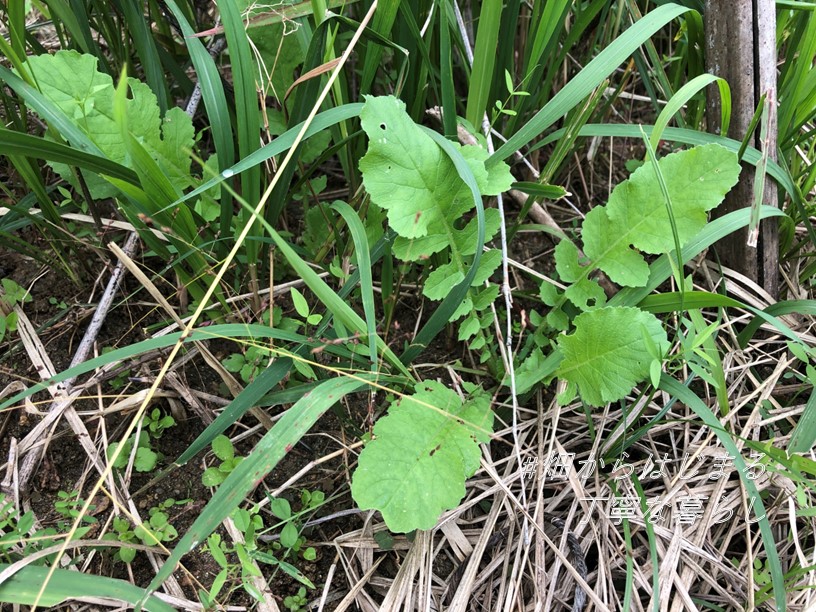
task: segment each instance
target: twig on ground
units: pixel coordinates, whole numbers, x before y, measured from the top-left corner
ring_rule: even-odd
[[[23,459],[19,475],[19,489],[26,492],[31,479],[47,447],[51,435],[44,437],[46,430],[54,431],[49,427],[54,425],[63,413],[92,461],[103,471],[97,451],[91,442],[89,433],[71,405],[77,396],[72,389],[77,377],[72,377],[57,385],[54,394],[54,399],[48,411],[49,415],[42,423],[49,423],[42,429],[35,428],[36,436],[30,439],[31,434],[24,440],[25,448],[30,449]],[[86,360],[107,316],[124,274],[124,266],[118,263],[113,271],[86,332],[71,362],[70,367],[75,367]],[[139,235],[132,233],[127,238],[124,249],[131,254],[135,253]],[[46,380],[56,373],[51,364],[50,371],[40,370],[41,377]]]

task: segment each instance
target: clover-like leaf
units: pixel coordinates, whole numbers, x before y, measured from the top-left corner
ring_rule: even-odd
[[[394,532],[405,532],[433,527],[444,510],[455,507],[465,494],[464,480],[474,473],[480,462],[478,442],[487,440],[492,429],[492,416],[487,395],[478,392],[470,401],[463,403],[455,393],[436,381],[418,384],[414,395],[400,399],[391,406],[388,415],[379,419],[374,428],[375,438],[366,445],[359,458],[359,464],[352,480],[352,495],[361,509],[376,509],[380,511],[389,529]]]
[[[670,348],[666,333],[658,319],[653,315],[637,308],[623,307],[603,307],[580,314],[574,321],[575,329],[573,334],[559,336],[558,345],[564,357],[557,371],[558,376],[576,385],[583,400],[590,405],[599,406],[623,398],[637,384],[649,376],[652,358],[644,341],[644,332],[649,336],[662,355]]]

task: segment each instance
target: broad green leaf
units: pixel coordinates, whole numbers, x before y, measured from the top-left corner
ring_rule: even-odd
[[[453,237],[458,251],[460,255],[465,256],[473,255],[476,249],[478,225],[476,218],[469,221],[462,230],[456,231]],[[492,240],[500,228],[501,220],[498,209],[493,208],[489,208],[485,210],[485,242]]]
[[[564,295],[568,299],[582,311],[597,307],[603,306],[606,302],[606,295],[604,291],[595,280],[586,278],[581,278],[565,290]]]
[[[680,244],[683,245],[703,228],[707,220],[707,212],[719,205],[738,179],[740,168],[734,153],[719,145],[711,144],[674,153],[660,159],[659,166],[664,177],[670,198]],[[666,205],[662,197],[657,177],[651,165],[643,165],[613,191],[606,206],[607,213],[612,225],[608,231],[627,229],[633,246],[647,253],[660,254],[671,251],[674,247],[671,225]]]
[[[113,111],[114,85],[110,76],[97,70],[97,59],[93,56],[80,54],[75,51],[59,51],[54,53],[28,57],[28,65],[43,95],[60,109],[110,160],[128,167],[133,167]],[[148,86],[134,79],[127,79],[133,97],[127,101],[128,126],[131,133],[148,152],[177,188],[186,187],[190,181],[190,151],[194,145],[192,120],[179,108],[172,109],[161,120],[157,100]],[[98,176],[88,175],[87,181],[93,197],[110,197],[118,191]],[[75,184],[75,178],[66,165],[54,164],[55,169],[71,184]]]
[[[515,368],[515,388],[517,394],[523,394],[532,389],[534,385],[543,379],[542,372],[542,365],[545,360],[543,353],[540,348],[535,348],[525,360],[520,365]],[[506,384],[509,384],[509,380],[506,380]]]
[[[487,441],[492,427],[492,414],[487,396],[480,393],[464,404],[455,392],[436,382],[425,382],[417,385],[415,395],[400,399],[392,405],[387,416],[380,418],[374,428],[375,437],[362,451],[357,469],[352,480],[352,494],[361,509],[376,509],[380,511],[389,529],[394,532],[405,532],[433,527],[444,510],[455,507],[465,495],[464,480],[474,473],[480,462],[479,441]]]
[[[360,114],[362,127],[370,139],[368,151],[359,164],[366,189],[375,203],[386,210],[391,227],[404,238],[418,238],[428,234],[428,227],[443,223],[444,218],[461,186],[461,182],[448,158],[432,140],[418,128],[406,113],[404,103],[391,96],[383,97],[368,97]]]
[[[476,287],[484,284],[501,264],[501,250],[493,249],[484,253],[479,263],[478,271],[477,271],[471,286]]]
[[[464,274],[458,270],[455,264],[452,262],[443,265],[434,270],[428,277],[423,289],[423,294],[430,299],[435,300],[442,300],[458,284],[464,279]]]
[[[472,337],[478,332],[481,327],[478,317],[473,312],[459,325],[458,339],[461,341],[465,341]]]
[[[576,245],[570,240],[562,240],[556,245],[555,252],[556,269],[561,279],[566,282],[575,282],[581,277],[583,270],[579,260],[579,251]]]
[[[280,536],[280,542],[283,547],[292,549],[296,545],[299,534],[297,529],[293,522],[288,522],[281,531]]]
[[[649,280],[648,266],[638,250],[654,254],[670,253],[675,245],[667,209],[653,166],[648,164],[637,169],[629,179],[618,185],[612,193],[607,206],[594,208],[585,218],[582,235],[585,253],[592,261],[593,266],[600,268],[616,283],[628,286],[644,286]],[[735,154],[722,146],[711,144],[672,154],[660,159],[659,164],[668,190],[680,245],[684,244],[703,229],[707,220],[706,213],[721,203],[727,193],[736,183],[740,170]]]
[[[454,230],[453,223],[474,206],[468,189],[460,178],[451,160],[440,148],[406,113],[404,103],[391,96],[379,97],[368,97],[360,114],[362,126],[370,140],[367,154],[359,161],[364,184],[374,203],[386,210],[391,227],[403,238],[413,239],[446,232],[449,244]],[[512,178],[506,165],[500,165],[489,173],[484,166],[488,154],[478,146],[456,146],[471,168],[481,192],[486,195],[494,194],[510,187]]]
[[[637,384],[649,377],[652,358],[649,354],[643,338],[643,327],[663,355],[669,348],[667,336],[659,320],[653,315],[635,308],[623,307],[604,307],[585,312],[574,319],[575,329],[573,334],[559,336],[558,343],[564,358],[557,371],[558,376],[576,385],[583,400],[590,405],[599,406],[623,398]]]
[[[422,238],[408,239],[397,236],[392,247],[392,253],[397,257],[405,261],[420,261],[426,259],[431,255],[445,249],[450,243],[450,236],[446,225],[441,225],[428,228],[428,234]],[[460,230],[453,229],[452,234],[453,240],[460,255],[469,256],[474,254],[477,241],[478,224],[477,219],[473,218]],[[485,210],[485,241],[492,240],[500,228],[500,217],[497,209],[490,208]]]

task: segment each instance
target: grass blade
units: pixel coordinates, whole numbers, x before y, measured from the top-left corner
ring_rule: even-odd
[[[685,386],[664,373],[660,380],[660,389],[672,395],[685,404],[715,433],[725,449],[732,458],[740,476],[743,485],[754,502],[754,511],[759,518],[758,522],[764,546],[768,566],[770,570],[777,610],[785,611],[786,607],[786,594],[783,575],[776,545],[760,494],[753,480],[747,476],[748,468],[741,454],[732,437],[731,433],[723,429],[721,423],[707,405]]]
[[[665,25],[690,9],[672,4],[668,4],[659,7],[647,14],[608,46],[558,92],[542,109],[491,156],[489,163],[504,159],[526,145],[552,125],[587,96],[644,42]]]
[[[241,15],[235,0],[218,0],[217,4],[224,26],[230,57],[234,82],[238,148],[240,157],[245,158],[257,150],[260,145],[260,117],[255,78],[255,68],[249,42]],[[254,205],[260,200],[261,188],[261,175],[260,168],[253,166],[241,173],[242,198]],[[246,244],[248,261],[257,261],[257,241],[251,240]],[[259,233],[254,226],[250,233],[253,237]],[[222,209],[222,232],[224,218]]]
[[[219,165],[219,171],[231,167],[234,163],[235,156],[232,125],[222,81],[214,60],[199,39],[195,35],[185,16],[174,0],[166,0],[166,4],[176,18],[185,37],[185,42],[198,79],[203,101],[208,117]],[[233,215],[233,198],[229,190],[221,188],[221,202],[220,230],[222,235],[228,235]]]
[[[55,607],[75,599],[92,597],[110,599],[125,602],[133,605],[147,597],[145,590],[122,580],[62,569],[55,570],[42,596],[38,598],[38,593],[49,572],[49,568],[35,565],[30,565],[19,570],[11,577],[0,584],[0,601],[14,604],[30,606],[36,604],[42,606]],[[144,603],[145,610],[160,612],[172,612],[174,608],[151,595]],[[10,564],[0,563],[0,571],[7,569]]]
[[[679,112],[693,96],[713,82],[717,82],[720,92],[722,113],[721,120],[721,134],[726,134],[730,118],[731,99],[729,86],[724,79],[708,74],[704,74],[696,77],[679,89],[668,102],[655,121],[650,137],[651,146],[656,150],[665,128],[673,116]]]
[[[788,453],[806,453],[810,451],[816,442],[816,387],[814,387],[806,404],[804,410],[792,432],[788,445]],[[816,382],[811,381],[811,384],[816,384]]]
[[[483,0],[479,16],[478,27],[474,49],[474,54],[468,93],[466,111],[466,118],[474,126],[481,126],[487,105],[491,86],[493,81],[496,58],[496,51],[499,44],[498,35],[501,19],[503,0]]]
[[[3,155],[19,155],[72,165],[121,180],[138,186],[138,179],[136,173],[129,169],[106,158],[80,151],[74,148],[41,138],[5,129],[0,127],[0,143]]]
[[[254,406],[276,385],[288,374],[292,366],[291,358],[279,358],[252,381],[190,445],[179,458],[173,462],[173,467],[180,467],[210,445],[213,439],[223,432]]]
[[[233,166],[222,171],[220,175],[205,182],[200,186],[177,200],[172,204],[175,206],[208,190],[231,177],[252,167],[257,166],[269,159],[289,149],[294,142],[303,125],[302,121],[282,134],[273,141],[244,158]],[[358,116],[363,106],[363,103],[353,103],[330,109],[317,115],[312,122],[304,135],[304,140],[323,130],[335,125],[340,122]]]
[[[252,452],[234,469],[220,486],[194,523],[179,541],[148,587],[149,592],[155,591],[174,570],[181,558],[205,540],[277,464],[283,457],[306,433],[323,414],[343,397],[365,386],[368,378],[362,376],[356,379],[340,378],[327,380],[311,393],[302,398],[288,410],[276,424],[255,446]]]
[[[256,339],[272,339],[288,343],[299,344],[315,347],[320,345],[299,334],[276,329],[265,325],[251,324],[220,324],[195,329],[182,339],[182,332],[177,332],[139,342],[88,360],[72,368],[66,370],[44,381],[32,385],[27,389],[4,401],[0,406],[0,411],[4,410],[40,391],[45,390],[51,385],[76,377],[115,362],[127,360],[146,352],[172,346],[180,340],[184,342],[217,339],[250,338]]]
[[[360,284],[369,345],[369,355],[372,371],[376,371],[377,366],[376,329],[376,318],[370,252],[367,238],[364,227],[356,212],[346,203],[338,201],[331,206],[342,215],[348,226],[354,242],[358,268],[360,272]]]

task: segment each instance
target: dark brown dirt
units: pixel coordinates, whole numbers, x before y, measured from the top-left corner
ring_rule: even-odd
[[[30,287],[33,300],[23,305],[58,372],[67,368],[93,311],[85,303],[92,281],[81,287],[56,271],[13,252],[0,251],[3,273],[23,287]],[[87,468],[87,457],[68,428],[60,424],[25,500],[44,527],[55,526],[65,519],[54,510],[58,491],[75,491]],[[170,522],[181,535],[188,529],[210,498],[210,489],[202,485],[203,460],[200,456],[134,498],[143,520],[153,507],[170,498],[190,501],[170,508]],[[273,490],[311,461],[339,448],[333,439],[344,439],[343,428],[349,426],[360,432],[365,425],[365,411],[353,409],[351,413],[328,414],[283,460],[265,480],[264,490]],[[301,510],[300,489],[325,492],[328,502],[302,521],[352,507],[346,483],[347,460],[342,457],[315,468],[291,490],[283,492],[295,512]],[[334,556],[333,547],[324,545],[345,531],[361,526],[360,518],[351,515],[305,529],[306,545],[316,547],[317,557],[312,563],[300,558],[286,558],[321,590]],[[114,307],[108,315],[96,345],[122,347],[144,339],[142,327],[160,320],[151,309],[129,306],[138,300],[129,300]],[[0,390],[16,379],[32,385],[37,377],[16,334],[9,333],[0,348]],[[189,415],[151,445],[164,456],[158,467],[163,467],[182,454],[204,428],[197,416]],[[101,553],[89,572],[125,579],[145,587],[155,574],[144,554],[138,553],[130,569],[112,559],[111,553]],[[39,418],[15,409],[0,416],[0,454],[7,458],[10,440],[25,437]],[[182,560],[186,570],[207,588],[221,568],[201,546]],[[218,395],[221,382],[206,364],[195,362],[187,365],[183,374],[189,387]],[[296,593],[300,584],[285,573],[259,563],[280,606],[284,597]],[[240,588],[240,570],[222,590],[222,598],[232,588],[236,588],[228,597],[231,605],[252,605],[252,600]],[[123,432],[130,415],[106,416],[106,433],[111,441]],[[154,474],[133,472],[130,488],[131,494],[147,484]],[[197,600],[195,584],[181,570],[176,574],[190,599]],[[106,382],[103,394],[132,393],[147,385],[132,384],[126,389],[114,389]],[[94,499],[97,508],[106,508],[94,517],[103,524],[111,510],[103,498]],[[236,453],[247,455],[258,437],[238,443]],[[95,410],[95,400],[80,400],[73,405],[79,410]],[[127,275],[122,298],[139,288]],[[265,526],[277,523],[266,507],[262,513]],[[93,435],[98,425],[95,417],[86,418],[86,425]],[[37,394],[42,410],[49,405],[47,394]],[[214,350],[226,354],[235,349],[226,344]],[[261,489],[254,494],[255,502],[265,499]],[[154,405],[169,413],[167,404],[159,401]],[[335,574],[334,586],[341,585],[342,574]],[[150,363],[147,368],[154,374],[158,363]],[[86,537],[99,537],[95,527]],[[246,417],[243,422],[254,426],[254,419]],[[234,555],[229,555],[230,562],[238,563]],[[309,591],[310,599],[320,592]],[[224,542],[232,543],[222,531]],[[95,269],[102,270],[98,258]],[[271,408],[273,415],[281,408]],[[90,486],[86,478],[83,488]]]

